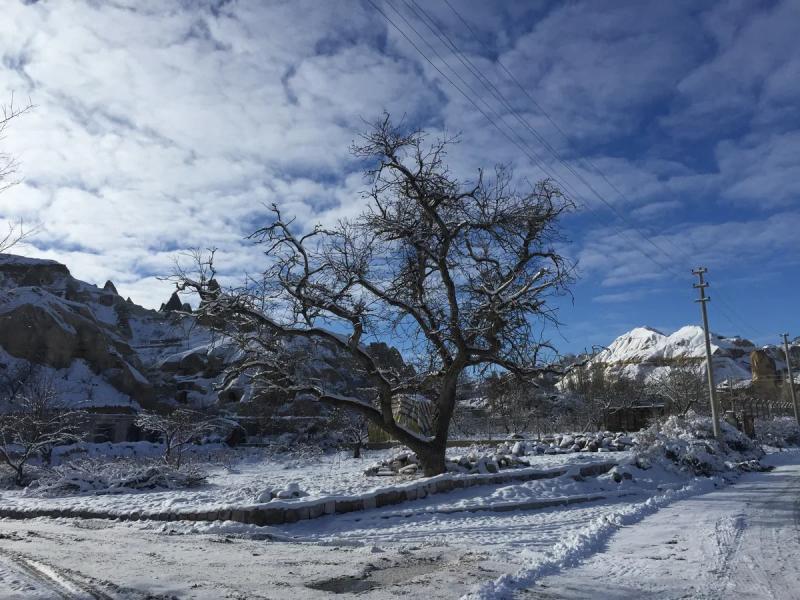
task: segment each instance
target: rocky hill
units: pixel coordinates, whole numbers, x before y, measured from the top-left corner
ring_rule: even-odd
[[[236,350],[185,311],[190,308],[174,296],[158,311],[146,309],[120,297],[110,280],[102,288],[74,279],[65,265],[54,262],[0,253],[0,381],[31,362],[57,386],[62,397],[72,403],[99,411],[135,412],[143,408],[156,409],[179,405],[198,407],[249,400],[252,390],[245,384],[219,392],[214,388],[226,366],[236,355]],[[333,387],[355,388],[362,385],[344,359],[322,344],[315,344],[306,350],[301,362],[305,370],[311,369],[317,378]],[[406,368],[397,350],[385,344],[371,344],[367,348],[381,363],[394,368]],[[293,408],[275,407],[280,413],[289,416]],[[306,406],[305,415],[315,411]]]
[[[222,363],[216,359],[210,331],[196,323],[194,319],[171,312],[147,310],[119,296],[111,281],[102,288],[74,279],[65,265],[52,261],[27,258],[0,254],[0,376],[7,375],[27,363],[39,365],[40,371],[56,383],[62,395],[83,406],[95,408],[152,408],[177,401],[198,405],[214,402],[217,398],[209,383],[221,373]]]
[[[650,327],[638,327],[618,337],[592,360],[591,364],[604,366],[606,374],[613,377],[623,376],[645,380],[676,365],[688,363],[705,364],[705,350],[703,328],[690,324],[668,335]],[[759,347],[750,341],[739,337],[727,337],[711,333],[711,345],[716,383],[750,381],[753,375],[753,356],[756,362],[756,375],[761,368],[779,373],[786,369],[783,349],[776,346]],[[800,362],[800,343],[795,342],[791,349],[794,359]]]

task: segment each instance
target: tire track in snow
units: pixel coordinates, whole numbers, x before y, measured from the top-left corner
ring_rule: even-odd
[[[739,514],[731,517],[724,517],[716,521],[714,529],[715,551],[715,565],[711,570],[715,573],[718,580],[727,580],[730,570],[732,557],[738,552],[742,542],[742,537],[746,524],[745,518],[743,514]]]
[[[21,554],[7,551],[0,549],[0,555],[8,561],[11,567],[27,575],[32,581],[41,586],[50,594],[54,594],[53,598],[59,598],[63,600],[116,600],[115,598],[87,581],[81,581],[84,577],[54,567],[39,560],[28,557]]]
[[[669,490],[639,503],[635,503],[618,509],[594,520],[581,530],[555,546],[552,550],[541,557],[537,557],[527,566],[515,573],[504,575],[495,580],[484,583],[463,596],[461,600],[496,600],[513,598],[515,592],[528,587],[544,576],[555,574],[563,569],[575,565],[601,550],[619,528],[635,524],[669,504],[713,489],[717,478],[711,478],[704,480],[697,480],[677,490]]]

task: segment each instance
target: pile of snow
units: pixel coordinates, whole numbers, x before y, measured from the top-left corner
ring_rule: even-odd
[[[755,423],[756,440],[763,445],[779,448],[783,448],[793,446],[800,446],[800,427],[793,417],[778,417],[774,419],[757,419]]]
[[[70,462],[42,471],[39,477],[25,489],[24,496],[51,497],[87,494],[91,495],[112,494],[121,494],[145,490],[150,491],[183,489],[196,487],[206,482],[207,476],[203,471],[191,466],[180,470],[170,465],[161,463],[145,463],[133,460],[104,461],[100,460],[88,460],[77,462]]]
[[[694,475],[709,476],[734,471],[761,469],[759,460],[764,454],[760,446],[741,432],[724,421],[720,423],[723,436],[722,444],[714,438],[711,418],[690,412],[685,416],[673,416],[657,421],[637,435],[638,447],[636,461],[637,466],[645,468],[654,463],[673,466],[680,470]]]
[[[300,484],[296,482],[292,482],[287,485],[264,490],[255,496],[255,502],[260,503],[265,503],[274,500],[290,500],[308,496],[308,493],[300,489]]]

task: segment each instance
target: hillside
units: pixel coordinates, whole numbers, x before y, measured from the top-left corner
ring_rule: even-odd
[[[110,280],[101,288],[75,279],[64,264],[0,253],[0,384],[30,364],[37,365],[38,373],[54,383],[62,400],[72,405],[104,412],[136,412],[142,409],[165,409],[171,406],[185,405],[197,408],[220,404],[231,405],[252,398],[252,387],[243,379],[221,392],[216,389],[226,367],[238,354],[238,350],[225,339],[198,321],[175,295],[158,311],[146,309],[120,297]],[[353,362],[324,343],[295,340],[293,353],[297,359],[296,367],[310,373],[333,390],[350,393],[366,385]],[[269,398],[269,412],[279,418],[318,415],[321,407],[300,402],[288,404],[279,398]],[[407,368],[397,350],[383,343],[372,343],[364,348],[384,366],[401,370]],[[263,406],[257,413],[264,416]]]
[[[53,261],[27,258],[0,254],[0,376],[12,373],[27,363],[39,365],[40,371],[55,382],[62,395],[85,407],[101,408],[124,407],[137,410],[175,401],[198,405],[214,402],[216,397],[209,384],[219,373],[222,365],[215,358],[211,332],[190,317],[146,309],[120,297],[111,281],[102,288],[74,279],[65,265]]]
[[[686,362],[703,364],[705,360],[705,349],[703,329],[695,325],[687,325],[670,334],[666,334],[650,327],[638,327],[619,336],[593,359],[591,364],[604,364],[607,375],[624,376],[639,379],[647,379],[672,366]],[[747,339],[736,337],[726,337],[712,332],[711,344],[716,383],[749,381],[751,377],[751,353],[759,349],[772,361],[779,372],[786,368],[782,348],[775,346],[759,347]],[[794,345],[792,351],[800,354],[800,346]]]

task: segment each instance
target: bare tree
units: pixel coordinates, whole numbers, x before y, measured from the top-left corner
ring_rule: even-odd
[[[540,399],[536,395],[537,388],[524,380],[513,377],[495,377],[490,378],[488,384],[488,405],[490,417],[502,426],[506,434],[517,434],[529,431],[533,425],[537,416],[537,410],[541,404]]]
[[[152,412],[142,412],[136,417],[135,424],[142,430],[159,435],[164,447],[163,454],[163,459],[165,463],[173,462],[178,469],[181,465],[184,451],[187,445],[196,441],[200,441],[203,437],[222,432],[236,425],[224,419],[211,417],[201,412],[183,408],[179,408],[166,415]]]
[[[0,232],[0,253],[6,252],[32,235],[37,231],[38,227],[27,227],[21,219],[14,221],[9,221],[5,226],[5,231]],[[5,152],[0,151],[0,193],[19,182],[14,177],[18,165],[15,159]],[[6,130],[11,121],[27,112],[34,107],[29,103],[22,107],[17,106],[12,95],[10,105],[2,107],[0,118],[0,142],[4,139]]]
[[[340,432],[345,443],[349,445],[353,453],[353,458],[361,458],[361,451],[368,441],[369,433],[368,426],[368,422],[362,414],[343,409],[334,409],[330,424],[331,428]]]
[[[268,265],[259,279],[237,290],[210,290],[209,281],[214,281],[212,259],[201,260],[207,276],[198,278],[179,273],[178,290],[197,290],[202,300],[201,315],[237,336],[247,356],[231,374],[232,378],[248,372],[297,396],[309,396],[329,405],[350,408],[416,452],[426,475],[445,471],[445,449],[460,376],[470,370],[496,369],[529,375],[548,369],[544,357],[555,350],[542,337],[543,324],[557,322],[548,298],[564,291],[571,280],[571,267],[554,247],[560,240],[557,221],[572,205],[548,179],[521,190],[515,187],[509,169],[498,167],[491,178],[479,171],[477,181],[467,184],[455,178],[444,162],[449,139],[428,143],[421,132],[405,132],[393,126],[388,116],[373,127],[352,150],[356,157],[370,164],[367,174],[373,185],[366,195],[367,207],[359,217],[325,228],[319,226],[305,232],[273,206],[270,222],[250,237],[263,245]],[[348,358],[370,384],[365,394],[328,386],[279,357],[287,347],[297,348],[299,338],[309,344],[324,343]],[[402,341],[425,366],[411,375],[381,368],[362,343],[366,336]],[[431,398],[438,416],[431,432],[415,432],[395,420],[392,400],[401,394]]]
[[[648,390],[653,395],[665,399],[668,403],[670,412],[674,414],[685,415],[690,409],[700,407],[708,402],[708,390],[705,375],[705,367],[701,364],[687,362],[671,366],[650,378],[647,384]]]
[[[572,371],[567,381],[567,389],[578,397],[585,430],[594,429],[605,427],[610,416],[634,406],[649,395],[648,389],[644,382],[622,374],[616,375],[607,373],[605,364],[598,362],[584,364],[578,364]]]
[[[53,449],[57,446],[77,442],[83,438],[82,425],[86,412],[69,407],[60,396],[52,378],[44,374],[34,366],[24,366],[5,376],[0,384],[0,459],[15,472],[15,484],[23,485],[25,481],[25,468],[31,459],[38,456],[46,463],[50,463]]]

